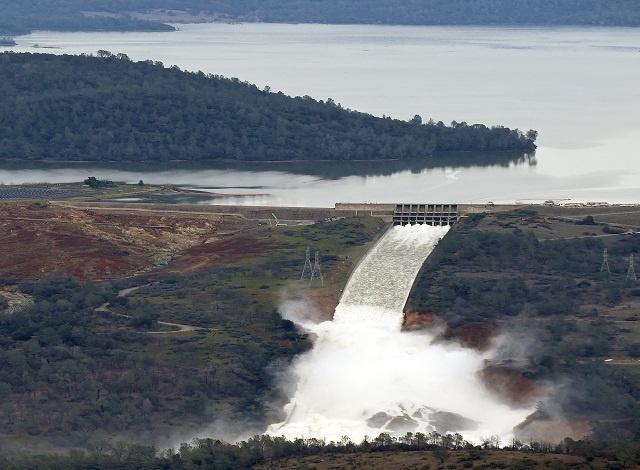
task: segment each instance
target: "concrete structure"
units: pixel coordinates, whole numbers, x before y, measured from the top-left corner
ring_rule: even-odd
[[[387,222],[391,222],[396,205],[393,203],[335,203],[335,213],[341,215],[348,214],[351,216],[372,216],[381,218]]]
[[[342,217],[361,216],[379,217],[386,222],[397,225],[418,224],[441,225],[452,225],[465,213],[487,211],[486,207],[468,207],[455,204],[444,204],[352,203],[337,203],[334,208],[248,206],[168,204],[156,204],[117,202],[51,202],[59,205],[96,210],[100,209],[113,211],[170,213],[204,217],[235,217],[253,220],[274,221],[274,214],[282,226],[294,222],[315,222]]]
[[[391,222],[395,225],[410,225],[417,224],[440,225],[452,225],[458,220],[459,212],[457,204],[429,204],[407,203],[403,204],[395,203],[384,203],[380,204],[364,203],[360,204],[354,203],[336,203],[335,208],[337,213],[341,213],[350,212],[354,215],[364,215],[381,217],[384,220]]]
[[[452,225],[457,221],[458,215],[458,209],[456,204],[396,204],[393,216],[393,225],[420,225],[445,226]]]

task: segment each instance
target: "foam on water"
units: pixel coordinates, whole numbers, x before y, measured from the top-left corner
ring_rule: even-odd
[[[479,378],[485,358],[476,351],[449,344],[433,344],[434,332],[401,332],[402,311],[415,277],[424,261],[449,228],[425,226],[393,227],[359,264],[348,284],[332,321],[319,323],[303,322],[302,326],[315,334],[316,338],[313,349],[296,360],[293,367],[297,382],[293,396],[285,409],[287,416],[285,421],[269,427],[268,433],[289,438],[312,437],[337,441],[346,435],[356,442],[384,431],[402,435],[408,432],[459,432],[467,439],[476,441],[481,437],[496,435],[508,440],[512,433],[512,428],[533,411],[529,409],[512,409],[501,403],[487,392]]]

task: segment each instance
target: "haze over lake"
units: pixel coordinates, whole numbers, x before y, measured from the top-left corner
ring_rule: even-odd
[[[392,118],[409,119],[416,114],[449,124],[452,120],[539,131],[538,150],[533,160],[487,166],[453,164],[392,166],[388,171],[364,163],[341,174],[335,163],[295,172],[285,165],[274,165],[267,171],[244,168],[159,170],[148,168],[73,167],[54,173],[49,170],[20,170],[0,165],[0,182],[79,181],[94,173],[97,178],[201,186],[222,193],[267,193],[271,196],[216,199],[221,203],[271,204],[325,206],[344,201],[399,202],[403,201],[486,202],[512,202],[519,200],[570,199],[576,201],[640,202],[638,150],[640,145],[640,29],[627,28],[516,28],[298,25],[278,24],[201,24],[176,26],[181,30],[171,33],[63,33],[41,32],[16,38],[16,51],[80,54],[106,50],[125,53],[134,61],[150,59],[185,69],[232,77],[293,96],[305,95],[324,100],[331,98],[346,108]]]

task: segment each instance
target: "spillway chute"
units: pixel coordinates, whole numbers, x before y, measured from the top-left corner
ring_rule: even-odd
[[[290,403],[286,406],[287,420],[270,426],[268,433],[294,439],[298,437],[313,437],[337,441],[346,436],[355,441],[384,432],[400,435],[410,432],[458,432],[470,441],[494,434],[508,440],[512,435],[512,429],[531,413],[532,409],[513,409],[497,400],[484,387],[479,374],[486,358],[474,350],[466,349],[454,344],[436,343],[434,331],[401,332],[403,309],[414,281],[425,260],[448,230],[449,226],[408,225],[392,227],[360,262],[347,284],[333,320],[313,327],[317,337],[312,350],[297,359],[293,366],[297,382]]]

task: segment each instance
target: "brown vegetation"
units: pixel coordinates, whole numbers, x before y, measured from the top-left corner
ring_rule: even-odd
[[[314,469],[318,470],[341,469],[345,468],[375,470],[414,469],[436,469],[445,467],[433,451],[395,452],[384,452],[361,453],[347,454],[329,454],[272,460],[267,463],[253,467],[257,470],[270,469]],[[572,455],[551,455],[547,453],[529,452],[479,451],[475,449],[470,451],[462,450],[450,452],[445,459],[446,468],[525,468],[532,469],[555,468],[594,468],[586,465],[584,458]],[[596,465],[605,464],[599,458]]]
[[[185,262],[183,269],[193,268],[198,254],[206,254],[220,245],[206,245],[218,240],[222,234],[238,230],[237,222],[215,218],[183,217],[109,213],[33,204],[0,204],[0,237],[3,241],[3,256],[0,260],[0,275],[21,280],[37,277],[69,274],[78,279],[102,280],[129,276],[166,264],[177,252],[196,246],[202,246],[191,258],[191,265]],[[252,245],[249,240],[235,242],[246,252]]]

